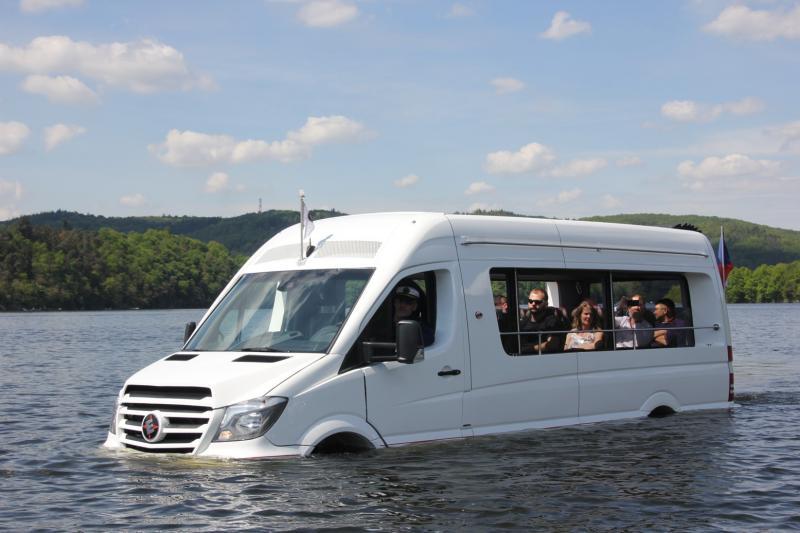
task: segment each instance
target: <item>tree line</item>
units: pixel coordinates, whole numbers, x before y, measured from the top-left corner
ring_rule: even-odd
[[[245,257],[231,255],[225,247],[216,242],[205,243],[187,237],[175,235],[166,230],[148,230],[141,233],[123,233],[110,229],[89,231],[31,225],[24,217],[12,226],[0,229],[0,310],[51,309],[110,309],[207,307],[244,261]]]
[[[25,217],[11,225],[0,229],[0,310],[47,309],[109,309],[207,307],[245,260],[245,256],[232,254],[222,245],[214,241],[206,243],[165,230],[149,229],[143,232],[124,233],[108,228],[92,231],[32,225]],[[755,268],[735,267],[730,274],[726,293],[729,303],[800,302],[800,261],[771,265],[761,265]]]
[[[800,302],[800,261],[794,261],[790,263],[780,263],[773,265],[761,265],[753,269],[745,267],[736,267],[729,273],[726,295],[728,302],[735,303]]]
[[[267,240],[283,229],[299,222],[299,211],[271,209],[263,212],[243,214],[232,218],[181,216],[107,217],[59,210],[24,216],[35,226],[45,225],[57,229],[79,229],[93,231],[109,228],[122,232],[144,232],[150,229],[165,229],[174,235],[183,235],[206,242],[215,241],[225,246],[230,253],[251,255]],[[716,250],[721,226],[725,227],[725,238],[736,265],[753,269],[762,264],[772,265],[800,260],[800,231],[771,227],[735,219],[692,215],[672,215],[648,213],[587,217],[581,220],[610,222],[672,228],[679,224],[690,224],[707,236]],[[541,218],[502,210],[478,210],[463,214]],[[345,214],[334,209],[311,211],[311,219],[316,220]],[[20,219],[0,222],[0,230],[15,225]]]

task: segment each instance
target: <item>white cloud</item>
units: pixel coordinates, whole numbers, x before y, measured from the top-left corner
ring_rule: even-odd
[[[419,182],[419,177],[413,174],[409,174],[409,175],[394,181],[394,186],[398,188],[406,188],[410,187],[414,185]]]
[[[286,139],[278,141],[251,140],[239,141],[228,135],[216,135],[187,131],[171,130],[163,143],[147,147],[163,162],[175,166],[198,166],[225,163],[240,163],[263,159],[275,160],[286,163],[309,157],[314,146],[331,143],[354,142],[365,138],[368,134],[363,125],[346,117],[340,116],[309,117],[304,126],[297,130],[288,132]]]
[[[718,104],[704,104],[689,100],[675,100],[664,103],[661,108],[661,114],[666,118],[680,122],[707,122],[715,119],[724,113],[729,113],[737,115],[753,114],[763,110],[765,105],[759,98],[748,97],[741,100]]]
[[[702,115],[699,106],[696,102],[687,100],[675,100],[664,103],[661,108],[661,114],[665,117],[677,121],[685,122],[700,121]]]
[[[145,201],[145,197],[140,193],[136,193],[134,194],[122,196],[119,200],[119,204],[129,207],[138,207],[144,205]]]
[[[180,131],[173,129],[168,132],[165,142],[159,145],[149,145],[149,150],[157,156],[164,163],[176,166],[197,166],[231,162],[233,151],[237,144],[233,137],[226,135],[212,135],[188,131]]]
[[[504,78],[495,78],[490,82],[494,87],[497,94],[506,94],[516,92],[521,90],[526,86],[523,82],[514,78],[506,77]]]
[[[211,175],[208,179],[206,183],[205,190],[208,193],[216,193],[224,191],[229,188],[229,177],[226,173],[218,172]]]
[[[61,144],[77,136],[86,132],[86,128],[76,125],[56,124],[52,126],[46,127],[44,131],[44,138],[46,150],[49,151]]]
[[[6,207],[0,206],[0,221],[9,220],[20,216],[20,212],[13,206]]]
[[[0,122],[0,155],[9,155],[19,150],[31,132],[28,126],[19,122],[12,121],[10,122]]]
[[[208,89],[214,86],[209,78],[193,73],[188,66],[182,53],[172,47],[151,39],[147,39],[131,42],[115,42],[96,45],[83,41],[74,41],[65,36],[47,36],[34,38],[26,47],[14,47],[0,42],[0,71],[14,71],[33,74],[66,73],[76,73],[109,86],[118,87],[141,93],[149,93],[165,90],[188,90],[196,88]]]
[[[777,127],[768,129],[767,133],[773,137],[777,137],[780,141],[779,151],[800,154],[800,120]]]
[[[98,100],[98,95],[78,79],[68,76],[59,76],[53,77],[45,75],[30,75],[21,83],[21,88],[26,92],[34,94],[39,94],[47,97],[49,101],[59,103],[96,103]]]
[[[498,210],[501,208],[496,204],[489,204],[481,202],[477,202],[470,205],[467,209],[467,213],[471,213],[478,210],[487,211]]]
[[[584,33],[591,33],[591,24],[587,22],[572,19],[569,13],[565,11],[558,11],[553,18],[550,27],[544,32],[540,34],[540,38],[555,40],[562,40],[572,36]]]
[[[50,10],[64,8],[79,7],[84,4],[84,0],[20,0],[20,11],[27,13],[38,13]]]
[[[582,196],[583,192],[580,188],[573,188],[575,189],[565,190],[560,192],[554,197],[546,197],[536,202],[539,207],[545,207],[553,205],[562,205],[576,200]]]
[[[485,166],[487,171],[492,174],[511,174],[522,173],[531,171],[540,170],[548,166],[555,160],[555,156],[551,149],[539,143],[531,143],[520,148],[517,152],[505,151],[500,151],[489,153],[486,158],[486,162]]]
[[[23,187],[19,182],[0,179],[0,220],[5,220],[17,217],[21,214],[17,208],[16,203],[23,197]]]
[[[458,18],[467,17],[475,15],[475,10],[469,6],[459,3],[455,3],[451,5],[451,6],[447,16],[450,18]]]
[[[622,201],[616,197],[610,194],[604,194],[601,198],[602,206],[607,209],[613,209],[618,208],[622,206]]]
[[[684,146],[646,150],[643,155],[660,158],[665,157],[701,158],[710,153],[719,154],[745,153],[751,156],[770,156],[790,154],[800,155],[800,121],[798,121],[796,143],[792,137],[792,123],[777,124],[747,128],[726,129],[708,132],[694,142]]]
[[[466,195],[472,195],[482,193],[490,193],[495,191],[495,187],[483,181],[471,183],[464,193]]]
[[[715,20],[705,26],[704,31],[718,35],[757,41],[773,41],[779,38],[792,39],[800,39],[800,4],[788,11],[777,9],[773,11],[763,10],[753,10],[744,5],[732,5],[724,9]]]
[[[552,176],[559,177],[577,177],[589,175],[607,166],[607,160],[600,158],[593,158],[595,159],[574,160],[553,169],[550,173]]]
[[[365,130],[363,125],[344,116],[330,116],[326,117],[309,117],[303,127],[295,131],[290,131],[287,135],[287,139],[304,145],[312,145],[335,142],[345,142],[362,138],[365,134]]]
[[[4,201],[11,200],[17,201],[21,199],[23,194],[23,188],[20,182],[0,179],[0,200]]]
[[[741,154],[731,154],[724,157],[707,157],[698,164],[688,160],[679,164],[677,168],[678,174],[688,182],[689,187],[696,190],[703,188],[705,183],[723,179],[728,185],[728,179],[751,176],[756,177],[765,177],[773,175],[781,170],[780,162],[769,160],[757,160]]]
[[[643,161],[637,156],[626,156],[621,158],[616,161],[616,166],[624,168],[627,167],[631,167],[638,166],[642,165]]]
[[[314,0],[302,6],[297,14],[297,18],[305,25],[309,27],[320,27],[324,28],[337,26],[348,22],[356,18],[360,14],[357,6],[351,3],[338,0]]]
[[[761,111],[766,107],[763,101],[757,98],[751,97],[747,97],[741,100],[722,104],[724,110],[736,115],[742,115],[753,114]]]

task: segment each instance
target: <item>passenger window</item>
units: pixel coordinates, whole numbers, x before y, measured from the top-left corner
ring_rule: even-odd
[[[614,344],[616,349],[635,349],[694,346],[693,322],[686,279],[680,275],[641,273],[613,273],[612,298],[614,302]]]
[[[507,354],[516,354],[520,353],[518,331],[519,310],[514,279],[515,269],[493,269],[490,273],[491,284],[496,317],[501,335],[501,341]],[[502,305],[502,298],[505,298],[505,305]],[[498,298],[501,303],[498,307]]]
[[[607,348],[608,342],[602,331],[608,328],[608,319],[603,311],[607,307],[605,290],[607,274],[591,271],[551,271],[520,269],[498,269],[490,270],[493,295],[504,289],[509,296],[509,313],[505,316],[498,314],[498,327],[502,346],[508,355],[539,355],[581,350],[601,350]],[[587,309],[586,317],[581,318],[581,309]]]

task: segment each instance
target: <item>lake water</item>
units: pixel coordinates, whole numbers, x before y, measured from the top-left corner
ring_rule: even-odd
[[[437,530],[470,529],[650,529],[755,530],[800,529],[800,353],[794,335],[800,316],[800,305],[734,305],[729,307],[734,339],[737,408],[724,410],[539,431],[377,451],[368,454],[267,461],[214,461],[112,452],[101,448],[117,391],[129,374],[179,347],[184,323],[201,317],[200,310],[0,314],[0,530],[223,529],[285,530],[306,529]]]

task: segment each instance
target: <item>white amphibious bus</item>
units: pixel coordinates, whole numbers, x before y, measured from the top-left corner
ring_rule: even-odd
[[[356,451],[413,443],[686,411],[731,407],[733,399],[732,349],[724,295],[711,244],[701,233],[684,230],[558,220],[421,213],[387,213],[347,216],[316,221],[312,236],[301,244],[300,224],[286,229],[265,243],[235,275],[197,325],[188,324],[184,348],[146,367],[129,378],[121,389],[105,446],[141,451],[232,458],[299,456],[335,451]],[[670,304],[672,323],[660,323],[665,302]],[[588,334],[593,342],[578,347],[574,341]]]

